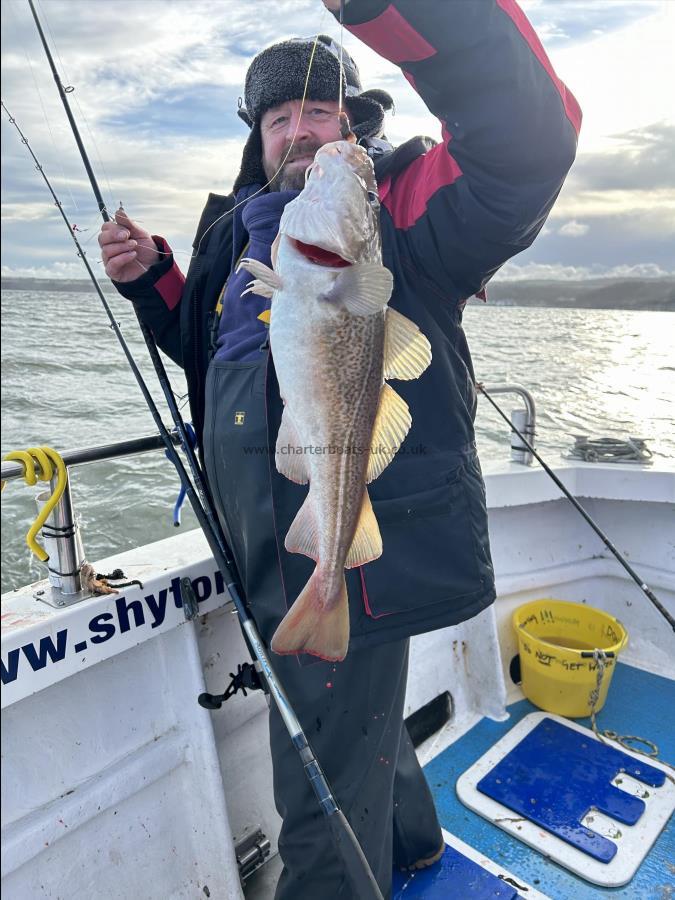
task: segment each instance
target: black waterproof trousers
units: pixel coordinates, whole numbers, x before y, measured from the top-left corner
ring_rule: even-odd
[[[442,838],[432,798],[403,721],[409,639],[357,650],[351,649],[343,663],[329,663],[302,657],[271,655],[273,665],[336,797],[359,840],[385,898],[391,895],[392,865],[405,867],[438,851]],[[207,379],[204,453],[209,485],[228,540],[238,560],[254,560],[240,572],[253,618],[267,647],[286,607],[275,530],[288,530],[274,515],[269,486],[273,455],[251,451],[271,445],[265,408],[266,360],[263,354],[258,362],[211,363]],[[271,704],[270,733],[276,807],[283,820],[279,844],[284,867],[274,900],[362,900],[354,895],[332,843],[330,830],[276,707]],[[307,490],[289,482],[289,490]],[[308,578],[314,563],[306,559]]]
[[[339,805],[352,826],[385,898],[391,895],[392,865],[406,867],[437,852],[442,840],[431,794],[403,721],[409,640],[349,653],[343,663],[320,663],[301,667],[293,656],[275,660],[275,666]],[[330,831],[278,711],[273,705],[270,714],[270,737],[274,770],[274,787],[277,810],[284,820],[278,844],[284,865],[274,900],[357,900],[332,845]]]

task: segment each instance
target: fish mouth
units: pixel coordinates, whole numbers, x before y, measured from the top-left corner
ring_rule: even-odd
[[[351,261],[346,260],[337,253],[316,245],[305,243],[295,238],[291,238],[292,244],[297,251],[305,258],[309,261],[317,265],[330,268],[338,268],[347,267],[352,265]]]

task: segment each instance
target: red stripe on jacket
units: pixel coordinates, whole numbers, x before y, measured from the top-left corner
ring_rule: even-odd
[[[462,174],[460,167],[447,150],[446,142],[452,139],[444,128],[443,133],[444,141],[413,161],[395,181],[393,188],[388,180],[384,183],[380,192],[380,200],[389,212],[396,228],[405,229],[410,227],[425,214],[429,200],[440,189],[455,182]]]
[[[512,21],[538,60],[544,68],[555,86],[562,100],[566,115],[578,135],[581,127],[582,115],[580,107],[576,99],[557,75],[535,31],[522,10],[514,0],[496,0],[497,4]]]
[[[169,310],[173,310],[178,304],[181,298],[185,282],[185,278],[174,260],[173,267],[155,282],[154,286],[161,296]],[[172,253],[171,249],[167,242],[160,236],[151,236],[155,242],[161,254]]]
[[[348,30],[376,52],[393,63],[398,64],[405,62],[418,62],[435,55],[437,51],[406,20],[396,8],[390,5],[379,15],[371,21],[356,25],[347,25]]]

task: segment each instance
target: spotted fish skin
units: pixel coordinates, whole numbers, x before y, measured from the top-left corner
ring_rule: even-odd
[[[387,307],[394,281],[382,263],[377,190],[372,163],[364,150],[349,141],[340,141],[322,146],[308,170],[305,189],[284,210],[272,255],[273,271],[250,259],[241,262],[255,277],[250,289],[271,295],[270,344],[284,407],[276,448],[276,469],[295,482],[309,485],[309,492],[285,539],[286,550],[305,554],[316,561],[315,571],[277,629],[271,645],[275,653],[308,653],[332,661],[344,659],[348,649],[349,617],[344,569],[368,563],[382,554],[382,541],[366,487],[387,465],[407,434],[411,420],[406,403],[386,384],[386,377],[417,378],[430,362],[430,345],[414,324]]]

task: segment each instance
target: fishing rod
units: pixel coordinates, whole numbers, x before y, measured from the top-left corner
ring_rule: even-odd
[[[570,501],[640,588],[647,597],[675,631],[675,618],[670,614],[648,586],[643,581],[597,524],[584,509],[519,430],[510,420],[486,390],[482,383],[478,383],[475,388],[486,397],[499,414],[507,423],[511,429],[520,439],[563,493]]]
[[[331,829],[338,855],[342,860],[347,874],[360,900],[382,900],[382,895],[351,826],[339,807],[282,686],[277,679],[255,625],[248,612],[228,558],[219,538],[213,530],[176,448],[134,359],[75,232],[47,176],[22,131],[4,103],[0,101],[2,107],[21,137],[45,182],[71,235],[108,317],[155,422],[165,447],[167,455],[176,468],[182,484],[225,582],[225,586],[237,611],[242,628],[259,663],[271,694],[276,702],[293,744],[300,756],[308,778]]]
[[[218,537],[223,548],[224,544],[220,537],[216,515],[209,496],[205,488],[203,476],[183,419],[177,406],[168,376],[151,331],[142,320],[135,306],[133,306],[136,319],[179,436],[181,445],[187,459],[205,514],[210,522],[213,531]],[[102,217],[105,222],[111,221],[77,125],[67,96],[73,89],[64,87],[59,75],[34,5],[33,0],[28,0],[29,5],[70,125]]]
[[[235,574],[235,567],[215,514],[192,445],[152,334],[144,324],[135,308],[136,317],[178,432],[182,448],[188,460],[199,494],[195,489],[154,402],[75,233],[46,175],[17,124],[13,121],[48,187],[75,243],[140,388],[163,440],[167,455],[176,467],[182,485],[225,581],[225,586],[239,616],[241,626],[260,665],[270,691],[294,746],[301,758],[305,771],[330,828],[337,854],[357,896],[362,900],[383,900],[379,887],[354,832],[332,793],[329,784],[284,690],[277,678],[255,624],[249,613]],[[103,219],[110,221],[99,187],[67,98],[67,93],[60,79],[32,0],[28,1],[35,23]]]

